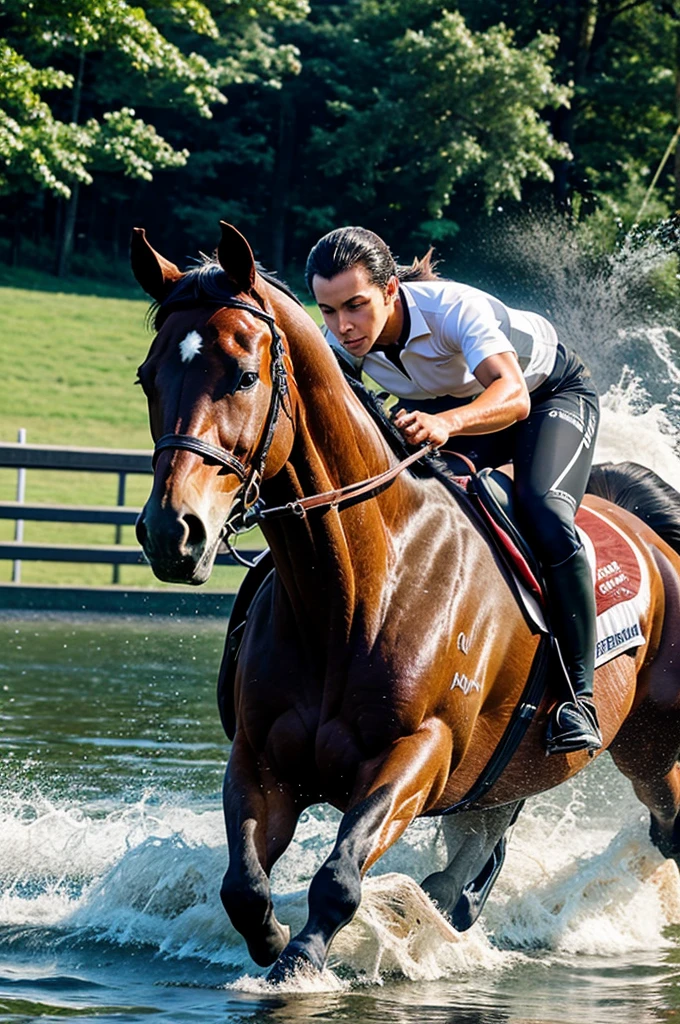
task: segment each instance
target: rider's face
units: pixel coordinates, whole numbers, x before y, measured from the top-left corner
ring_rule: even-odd
[[[315,297],[328,329],[351,355],[358,357],[366,355],[383,334],[388,320],[394,315],[395,303],[398,293],[398,281],[396,277],[391,278],[384,290],[370,281],[366,269],[359,264],[328,279],[315,274],[312,284]]]

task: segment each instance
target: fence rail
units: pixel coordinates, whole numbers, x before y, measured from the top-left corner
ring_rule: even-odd
[[[0,502],[0,519],[41,521],[134,526],[141,509],[133,507],[105,506],[78,506],[24,503],[17,501]]]
[[[136,450],[114,449],[106,449],[0,442],[0,468],[14,468],[60,470],[75,470],[108,473],[143,474],[152,472],[152,453]]]
[[[18,501],[0,501],[0,519],[13,520],[18,524],[29,521],[112,525],[116,527],[116,544],[56,544],[25,542],[22,538],[0,543],[0,560],[11,560],[14,564],[13,582],[20,583],[22,561],[34,561],[109,564],[113,566],[113,583],[119,583],[119,566],[148,564],[140,545],[122,545],[122,527],[135,525],[140,509],[125,505],[125,487],[127,474],[152,474],[151,453],[136,450],[87,448],[0,442],[0,468],[17,470],[19,474],[28,470],[54,470],[118,474],[118,506],[44,504],[28,503],[23,500],[23,486],[17,488]],[[216,564],[236,564],[228,552],[219,552],[216,559]],[[241,556],[250,559],[259,554],[259,550],[240,550]],[[23,538],[23,530],[16,530],[15,537]]]

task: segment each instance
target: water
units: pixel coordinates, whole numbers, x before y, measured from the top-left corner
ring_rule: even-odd
[[[606,1019],[614,1007],[620,1020],[650,1021],[676,1013],[680,888],[676,867],[662,860],[648,841],[646,816],[625,780],[604,760],[571,784],[531,802],[517,824],[503,872],[480,925],[458,937],[429,906],[414,883],[443,862],[444,850],[437,822],[418,821],[366,882],[364,901],[354,922],[337,937],[329,971],[320,979],[299,978],[283,993],[269,989],[223,912],[217,894],[227,859],[219,794],[227,749],[214,706],[214,683],[224,636],[220,622],[123,620],[104,617],[0,618],[4,780],[0,811],[0,1021],[75,1016],[82,1020],[141,1021],[152,1014],[179,1021],[382,1020],[387,1012],[397,1019],[488,1021]],[[278,914],[295,928],[304,921],[307,884],[332,844],[338,814],[317,806],[303,816],[292,847],[273,874]]]
[[[505,867],[480,922],[465,935],[456,935],[425,900],[414,882],[443,864],[444,846],[437,821],[418,821],[370,874],[358,915],[336,939],[328,969],[321,978],[298,977],[282,992],[269,988],[222,911],[217,892],[227,859],[219,792],[228,750],[213,698],[225,625],[214,621],[0,615],[0,707],[3,786],[0,807],[0,1021],[77,1020],[141,1022],[150,1018],[207,1024],[324,1021],[490,1024],[497,1022],[654,1022],[680,1020],[680,877],[674,864],[662,860],[647,838],[647,814],[606,756],[573,782],[529,802],[514,829]],[[680,422],[678,333],[675,328],[630,317],[624,308],[632,277],[654,272],[664,255],[653,247],[602,273],[580,278],[564,252],[551,297],[554,318],[587,356],[604,397],[599,459],[637,458],[680,489],[680,463],[674,451]],[[313,807],[302,817],[293,844],[274,872],[273,883],[278,916],[295,930],[305,918],[307,884],[331,847],[339,815],[326,807]]]

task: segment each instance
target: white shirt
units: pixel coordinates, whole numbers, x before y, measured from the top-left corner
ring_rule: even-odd
[[[424,399],[449,395],[459,398],[476,396],[484,390],[473,372],[484,359],[496,353],[516,352],[530,393],[547,379],[554,367],[558,340],[555,330],[546,319],[535,313],[512,309],[481,290],[453,281],[437,280],[408,282],[401,285],[401,293],[407,304],[410,317],[409,335],[400,353],[403,372],[388,359],[380,348],[374,347],[362,360],[354,360],[368,375],[389,392],[401,398]],[[339,341],[328,331],[329,343],[340,345]]]

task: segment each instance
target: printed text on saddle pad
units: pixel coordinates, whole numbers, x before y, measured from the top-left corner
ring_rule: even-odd
[[[644,604],[647,585],[646,573],[637,553],[620,530],[599,513],[582,506],[576,516],[577,529],[587,552],[594,579],[597,614],[597,626],[596,667],[603,664],[623,651],[644,644],[640,623],[640,614]]]

